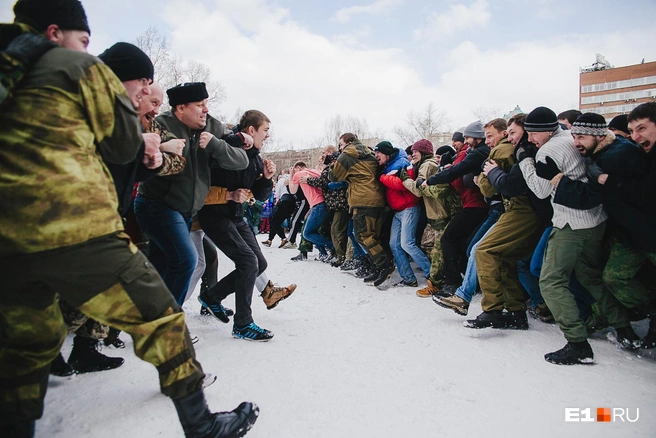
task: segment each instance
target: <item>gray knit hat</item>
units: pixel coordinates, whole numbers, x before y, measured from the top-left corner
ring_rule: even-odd
[[[471,123],[464,129],[463,134],[464,137],[470,137],[478,139],[484,139],[485,135],[483,125],[483,123],[479,120]]]

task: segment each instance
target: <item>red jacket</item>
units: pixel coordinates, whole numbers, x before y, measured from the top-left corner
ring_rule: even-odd
[[[380,181],[386,188],[386,193],[387,203],[393,211],[398,212],[408,208],[413,207],[419,204],[420,199],[406,189],[397,173],[392,175],[384,174],[380,176]],[[410,178],[415,179],[414,170],[411,166],[407,171]]]
[[[489,208],[477,186],[470,188],[466,188],[463,181],[463,177],[459,177],[450,183],[459,194],[463,208]],[[463,148],[457,155],[453,163],[455,165],[464,160],[467,154],[467,149]]]

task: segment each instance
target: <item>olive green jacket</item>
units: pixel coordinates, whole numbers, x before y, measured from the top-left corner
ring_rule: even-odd
[[[378,163],[371,149],[356,140],[345,147],[337,160],[333,165],[329,175],[330,181],[347,181],[349,185],[347,191],[349,207],[351,209],[358,207],[384,207],[386,203],[384,186],[379,182],[378,175]]]

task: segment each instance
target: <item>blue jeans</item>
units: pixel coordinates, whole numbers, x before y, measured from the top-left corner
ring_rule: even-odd
[[[171,293],[178,304],[182,305],[193,273],[198,261],[198,255],[190,234],[192,219],[171,208],[163,201],[150,200],[138,195],[135,199],[134,206],[135,215],[140,228],[149,236],[149,259],[159,273]]]
[[[475,253],[479,244],[492,229],[494,225],[500,216],[499,214],[494,222],[490,223],[489,227],[475,242],[474,239],[479,235],[478,231],[472,240],[472,242],[468,259],[467,266],[461,286],[459,286],[455,293],[458,296],[468,302],[471,302],[472,298],[476,291],[478,284],[478,282]],[[488,220],[486,220],[481,227],[485,226]]]
[[[430,261],[416,244],[415,237],[415,232],[419,216],[419,207],[415,206],[395,213],[393,217],[390,236],[390,247],[400,274],[403,280],[410,282],[415,281],[416,277],[408,260],[408,255],[411,257],[424,273],[426,279],[430,273]]]
[[[317,248],[320,254],[325,255],[326,253],[326,249],[332,250],[334,249],[333,244],[331,239],[325,237],[318,232],[319,227],[325,222],[329,215],[329,211],[326,206],[324,201],[312,207],[308,216],[305,221],[305,225],[303,233],[303,237],[317,246]]]
[[[365,252],[357,241],[355,237],[353,225],[353,220],[349,218],[347,229],[347,235],[351,242],[353,250],[353,257],[356,259],[365,256]]]
[[[466,256],[469,258],[473,251],[473,246],[483,238],[491,228],[499,219],[501,215],[504,211],[502,204],[495,204],[495,206],[490,208],[487,218],[483,222],[479,227],[472,239],[466,251]]]

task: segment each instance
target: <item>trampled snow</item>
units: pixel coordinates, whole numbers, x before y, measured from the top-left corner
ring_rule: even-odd
[[[639,354],[621,351],[601,334],[591,340],[597,364],[590,366],[558,366],[547,363],[542,356],[566,344],[558,327],[529,318],[530,330],[520,331],[463,328],[464,318],[415,295],[416,288],[401,287],[379,290],[346,273],[318,261],[290,262],[297,250],[277,249],[277,239],[272,248],[262,248],[269,262],[268,275],[278,285],[299,284],[295,294],[269,311],[255,293],[252,301],[255,323],[276,333],[273,340],[264,344],[231,338],[231,325],[199,314],[198,289],[184,307],[190,332],[200,339],[194,347],[205,371],[219,377],[205,392],[212,411],[231,410],[244,400],[259,404],[262,413],[247,438],[399,437],[656,437],[656,354],[652,351]],[[37,438],[183,437],[172,402],[160,393],[156,368],[134,356],[130,336],[121,334],[127,349],[104,348],[103,354],[125,357],[125,365],[115,370],[50,380],[44,417],[37,424]],[[639,409],[638,422],[565,422],[566,408],[591,408],[593,417],[599,407],[628,409],[632,421]],[[221,254],[219,276],[226,275],[234,265]],[[481,312],[480,295],[475,297],[467,318],[473,318]],[[73,341],[68,337],[62,350],[67,359]],[[642,337],[646,333],[646,321],[634,326]],[[223,304],[234,309],[234,299],[231,295]],[[417,272],[421,288],[426,283]],[[400,279],[396,272],[389,282]]]

